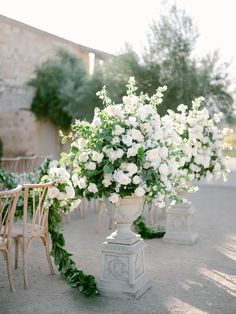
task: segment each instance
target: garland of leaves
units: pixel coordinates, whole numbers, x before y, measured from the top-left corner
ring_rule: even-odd
[[[49,232],[51,236],[52,244],[52,249],[51,254],[54,258],[55,263],[58,267],[59,272],[60,272],[70,285],[71,287],[76,288],[86,297],[99,296],[99,294],[94,276],[84,274],[82,270],[77,269],[75,263],[71,258],[72,254],[67,252],[65,249],[65,240],[63,234],[62,216],[61,215],[59,206],[51,205],[49,211]],[[17,184],[18,181],[17,176],[0,170],[0,185],[9,189],[14,188]],[[16,210],[16,218],[22,218],[23,214],[23,205],[24,195],[21,193]],[[43,165],[40,176],[44,174],[46,169],[47,169],[47,165]]]
[[[136,230],[141,236],[144,240],[145,239],[162,238],[165,234],[165,231],[163,230],[164,229],[159,227],[156,229],[152,229],[146,226],[144,217],[141,214],[134,222],[134,226]]]

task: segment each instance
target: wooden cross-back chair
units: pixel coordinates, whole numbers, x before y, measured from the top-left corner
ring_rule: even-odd
[[[11,274],[11,253],[10,253],[12,234],[12,228],[15,211],[19,196],[22,189],[22,186],[19,185],[18,187],[12,190],[0,191],[0,251],[2,252],[7,264],[7,268],[8,278],[10,285],[11,290],[14,291],[14,287]]]
[[[40,238],[45,246],[47,260],[51,273],[54,274],[52,263],[50,257],[49,243],[48,226],[48,208],[45,207],[45,203],[47,196],[48,189],[54,184],[50,181],[49,183],[39,184],[23,184],[24,194],[24,198],[23,223],[15,223],[13,226],[13,237],[15,245],[15,270],[18,266],[18,256],[19,246],[21,247],[23,256],[24,287],[28,290],[28,266],[27,268],[28,252],[29,246],[32,240]]]

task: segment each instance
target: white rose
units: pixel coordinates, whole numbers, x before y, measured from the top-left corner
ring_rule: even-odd
[[[132,180],[133,183],[137,185],[138,184],[142,181],[141,180],[140,176],[136,175],[135,175]]]
[[[78,175],[74,174],[72,176],[72,180],[73,184],[75,187],[78,186],[79,180],[78,179]]]
[[[124,154],[124,151],[121,149],[116,150],[114,151],[116,158],[117,159],[121,158]]]
[[[114,193],[112,193],[108,199],[109,201],[115,204],[117,204],[119,200],[119,198],[118,194]]]
[[[52,199],[55,198],[57,198],[59,196],[60,192],[58,188],[53,186],[54,187],[49,188],[48,191],[48,197]]]
[[[86,169],[91,170],[95,170],[96,168],[96,163],[94,162],[88,162],[85,167]]]
[[[50,168],[48,174],[49,172],[49,176],[52,177],[57,177],[59,174],[59,168],[53,167],[54,168]]]
[[[128,135],[123,135],[122,137],[122,141],[125,145],[129,147],[130,146],[132,146],[132,137]]]
[[[83,177],[79,179],[78,182],[78,187],[81,189],[85,189],[87,185],[86,180],[86,178],[83,178]]]
[[[65,200],[66,198],[66,194],[64,192],[60,192],[58,196],[57,197],[58,200]]]
[[[73,187],[72,186],[68,186],[65,188],[66,194],[67,199],[73,198],[75,196],[75,192]]]
[[[88,154],[86,152],[82,152],[79,157],[79,161],[82,162],[86,162],[89,158]]]
[[[145,189],[144,188],[140,186],[141,187],[137,187],[135,190],[135,195],[138,197],[143,197],[145,193]]]
[[[61,208],[62,207],[66,206],[67,203],[66,200],[61,200],[60,203]]]
[[[170,172],[169,171],[169,167],[165,164],[161,164],[159,167],[159,171],[161,175],[163,175],[167,176]]]
[[[139,130],[135,129],[132,129],[131,131],[131,135],[132,139],[138,141],[138,142],[142,142],[144,139],[144,138],[142,134]]]
[[[69,173],[66,169],[61,167],[62,168],[58,168],[58,175],[62,177],[69,178],[70,178],[70,174]]]
[[[80,150],[84,148],[87,144],[87,140],[86,140],[83,138],[79,138],[79,139],[71,144],[71,146],[75,146],[76,147]]]
[[[148,160],[152,161],[158,158],[159,156],[159,149],[157,148],[149,150],[146,152],[147,158]]]
[[[137,154],[137,148],[134,146],[132,146],[132,147],[128,149],[127,154],[128,159],[130,157],[136,156]]]
[[[97,193],[98,191],[96,184],[92,183],[90,183],[88,187],[88,191],[92,193]]]
[[[127,172],[128,171],[130,176],[131,176],[136,173],[137,173],[138,169],[139,168],[135,165],[137,164],[131,163],[129,163],[126,168]]]
[[[118,170],[114,172],[114,180],[120,184],[123,185],[127,185],[131,183],[131,180],[127,174],[125,174],[122,170]]]
[[[99,153],[95,151],[94,151],[92,155],[92,160],[98,162],[96,163],[100,163],[102,160],[104,156],[102,155],[104,154]]]

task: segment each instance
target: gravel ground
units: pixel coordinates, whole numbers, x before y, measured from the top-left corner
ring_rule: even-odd
[[[54,276],[50,275],[41,243],[36,241],[31,248],[29,262],[29,270],[30,290],[24,291],[23,285],[22,262],[19,269],[13,272],[16,291],[14,294],[10,292],[3,258],[0,254],[0,314],[17,314],[48,313],[53,314],[104,313],[138,313],[142,314],[151,313],[195,313],[236,314],[236,188],[232,187],[227,188],[203,185],[200,191],[189,197],[197,210],[195,221],[195,226],[200,236],[198,242],[192,246],[176,245],[163,243],[161,239],[146,240],[147,246],[145,250],[146,266],[146,271],[152,283],[152,287],[139,300],[107,298],[102,297],[90,299],[83,297],[76,291],[70,288],[57,272]],[[97,215],[92,207],[86,211],[85,218],[80,218],[78,212],[72,213],[70,223],[65,224],[65,235],[67,242],[67,247],[73,254],[78,266],[82,268],[85,272],[93,274],[98,278],[100,270],[100,246],[102,242],[109,233],[108,226],[108,218],[104,216],[99,235],[95,234]]]

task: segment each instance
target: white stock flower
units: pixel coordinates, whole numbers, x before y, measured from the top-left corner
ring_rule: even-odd
[[[82,149],[86,146],[88,141],[83,138],[79,138],[79,139],[71,144],[71,146],[75,146],[76,147],[80,150]]]
[[[95,170],[96,168],[96,163],[94,162],[88,162],[85,166],[86,169],[91,170]]]
[[[53,167],[57,168],[59,164],[59,161],[57,160],[53,160],[49,162],[49,166],[47,167],[51,168],[55,168]]]
[[[92,158],[92,160],[98,163],[101,163],[102,160],[104,156],[102,156],[104,155],[95,151],[93,151]]]
[[[135,191],[135,195],[138,197],[143,197],[145,193],[145,189],[142,187],[140,186],[136,188]]]
[[[170,171],[169,172],[169,167],[165,164],[161,164],[159,168],[159,171],[161,175],[165,175],[165,176],[169,175]]]
[[[167,159],[168,155],[168,149],[164,146],[160,148],[159,153],[160,157],[163,159]]]
[[[124,134],[125,129],[119,125],[116,125],[114,130],[112,132],[113,135],[118,136],[122,134],[123,132]]]
[[[92,193],[97,193],[98,191],[96,184],[92,183],[89,183],[88,187],[88,191]]]

